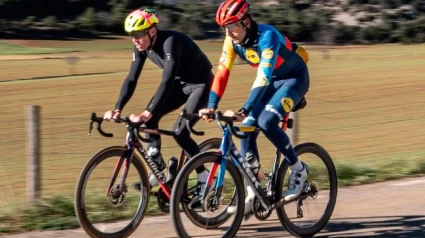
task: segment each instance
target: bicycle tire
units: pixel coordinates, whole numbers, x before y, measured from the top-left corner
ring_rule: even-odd
[[[172,191],[170,206],[171,217],[172,217],[174,227],[178,237],[184,238],[191,237],[184,228],[180,215],[180,211],[179,207],[183,192],[190,173],[198,167],[206,163],[213,163],[222,159],[222,155],[216,152],[203,152],[194,157],[186,163],[176,178],[176,182]],[[236,204],[244,204],[245,191],[244,190],[244,185],[241,173],[235,165],[229,161],[226,168],[227,172],[231,175],[235,183],[236,191],[235,189],[236,194],[231,198],[236,200]],[[227,231],[222,237],[234,237],[240,226],[243,219],[244,211],[244,206],[237,206],[234,220]],[[196,221],[191,219],[192,223],[199,227],[201,225],[196,223]],[[212,227],[203,227],[209,229]]]
[[[220,147],[222,139],[220,138],[208,138],[210,139],[206,139],[199,143],[198,146],[200,150],[200,153],[205,152],[211,149],[217,149],[217,152],[220,148]]]
[[[292,235],[300,237],[311,237],[320,232],[323,228],[328,222],[332,215],[333,211],[335,207],[337,196],[337,176],[334,164],[331,157],[325,149],[319,145],[314,143],[303,143],[295,146],[294,150],[298,156],[303,155],[301,154],[311,153],[320,158],[325,165],[328,173],[330,186],[329,191],[330,196],[324,213],[316,224],[310,227],[299,227],[292,223],[287,214],[285,210],[285,206],[276,209],[277,215],[281,223]],[[280,200],[282,196],[283,188],[282,190],[285,175],[289,167],[285,160],[281,165],[278,172],[278,179],[276,189],[276,201]]]
[[[112,146],[101,150],[93,155],[91,159],[86,164],[80,174],[78,180],[75,192],[74,203],[74,208],[78,222],[90,237],[99,238],[109,238],[128,237],[137,229],[143,219],[147,209],[150,195],[148,190],[150,190],[146,170],[138,155],[134,152],[133,156],[132,163],[137,170],[140,177],[141,185],[141,198],[136,212],[127,226],[120,230],[112,233],[105,233],[95,228],[88,218],[86,212],[84,205],[83,197],[86,184],[89,177],[88,177],[98,164],[111,157],[123,157],[127,150],[127,147],[117,146]]]
[[[231,216],[232,215],[225,212],[224,212],[220,214],[216,217],[216,219],[211,220],[207,220],[200,216],[199,217],[197,212],[190,209],[189,209],[187,204],[182,204],[183,211],[184,211],[193,224],[197,225],[199,227],[203,228],[207,227],[209,229],[218,227],[226,222]],[[221,138],[211,138],[205,140],[198,144],[201,152],[206,152],[207,150],[214,149],[219,149],[221,144]]]

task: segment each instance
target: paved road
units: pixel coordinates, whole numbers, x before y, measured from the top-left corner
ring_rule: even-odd
[[[425,177],[419,178],[411,178],[374,184],[344,188],[340,189],[337,204],[332,218],[329,223],[322,232],[315,237],[383,237],[387,238],[404,237],[425,237]],[[291,237],[289,233],[282,228],[279,221],[275,215],[272,215],[266,222],[260,222],[253,218],[243,223],[238,233],[238,237],[262,237],[266,238]],[[175,235],[169,216],[160,216],[158,217],[147,217],[142,223],[139,228],[131,237],[138,237],[173,238]],[[35,232],[4,236],[6,238],[21,238],[62,237],[66,238],[77,237],[86,237],[85,233],[80,229],[73,230]],[[212,232],[208,231],[204,231],[203,237],[212,237]]]

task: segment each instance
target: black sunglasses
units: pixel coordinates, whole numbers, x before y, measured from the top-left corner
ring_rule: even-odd
[[[148,30],[143,30],[145,31],[137,31],[129,33],[129,35],[133,38],[140,38],[145,36],[148,35]]]

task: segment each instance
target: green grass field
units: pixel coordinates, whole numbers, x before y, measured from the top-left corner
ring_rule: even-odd
[[[0,56],[0,88],[2,111],[0,137],[0,178],[2,182],[0,188],[0,212],[25,205],[26,194],[25,107],[29,105],[41,105],[42,197],[59,196],[72,197],[77,179],[82,167],[92,154],[104,147],[112,145],[123,145],[125,130],[122,125],[112,123],[103,125],[106,130],[115,133],[115,138],[103,138],[95,130],[91,137],[87,137],[88,122],[91,111],[101,114],[107,110],[112,109],[131,61],[131,42],[127,39],[76,42],[25,41],[14,47],[12,42],[0,42],[0,49],[6,48]],[[425,174],[425,150],[423,146],[425,139],[425,99],[424,95],[425,85],[424,74],[425,44],[417,45],[391,45],[335,47],[328,50],[329,58],[324,57],[322,47],[306,46],[310,54],[309,66],[311,81],[310,91],[307,95],[308,106],[299,113],[298,143],[314,141],[326,148],[340,170],[341,184],[354,184],[421,174]],[[237,64],[232,71],[226,93],[220,104],[220,109],[238,109],[243,103],[251,87],[256,71],[245,64]],[[134,96],[124,110],[124,114],[141,112],[155,91],[162,72],[148,61]],[[263,167],[270,167],[276,149],[261,135],[258,141]],[[220,55],[220,43],[198,42],[215,65]],[[199,141],[209,137],[220,137],[219,131],[214,123],[199,122],[196,129],[206,131],[207,136],[194,138]],[[179,149],[171,138],[163,137],[163,156],[168,158],[179,153]],[[177,115],[177,111],[163,118],[160,127],[170,129]],[[68,64],[67,57],[79,57],[75,65]],[[18,56],[9,54],[13,53],[19,48]],[[37,55],[32,54],[57,52],[58,53]],[[375,175],[368,177],[371,170]]]

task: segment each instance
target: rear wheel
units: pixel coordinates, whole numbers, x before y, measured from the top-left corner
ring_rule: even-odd
[[[113,238],[118,237],[128,237],[137,229],[144,217],[149,199],[149,186],[146,171],[139,157],[134,153],[129,168],[124,188],[119,188],[121,176],[119,169],[115,170],[118,161],[123,160],[121,171],[125,168],[127,148],[124,147],[114,146],[102,150],[97,153],[87,162],[80,175],[76,186],[75,195],[74,207],[77,219],[80,225],[86,232],[91,237]],[[129,188],[126,184],[132,184],[137,182],[141,183],[140,190]],[[111,180],[111,173],[116,178],[114,183],[109,187]],[[109,193],[105,193],[108,189]]]
[[[307,164],[310,169],[303,192],[298,199],[281,207],[276,209],[277,214],[283,226],[293,235],[301,237],[311,237],[322,230],[329,220],[333,212],[336,203],[337,195],[337,176],[333,162],[329,154],[319,145],[312,143],[299,144],[294,148],[300,160]],[[276,190],[276,200],[280,200],[284,191],[288,185],[288,179],[290,172],[288,164],[284,162],[281,165],[278,172],[278,178]]]

